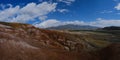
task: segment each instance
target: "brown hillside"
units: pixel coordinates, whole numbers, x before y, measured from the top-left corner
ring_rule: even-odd
[[[108,40],[116,38],[115,36],[108,34],[90,33],[77,33],[79,34],[66,32],[55,31],[47,30],[36,28],[34,26],[26,24],[14,23],[8,23],[0,22],[0,60],[106,60],[116,60],[116,58],[119,58],[120,48],[119,50],[120,45],[111,45],[111,42]]]

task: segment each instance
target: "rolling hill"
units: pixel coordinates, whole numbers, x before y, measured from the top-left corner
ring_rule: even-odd
[[[116,40],[120,40],[117,36],[110,34],[106,33],[90,32],[75,32],[65,31],[49,30],[37,28],[31,25],[27,24],[16,23],[12,23],[0,22],[0,60],[120,60],[120,42],[114,42],[115,38]]]

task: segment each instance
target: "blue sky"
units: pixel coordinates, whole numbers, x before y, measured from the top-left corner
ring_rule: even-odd
[[[120,26],[120,0],[1,0],[0,3],[0,21],[11,22],[27,23],[30,24],[35,25],[37,27],[44,28],[54,26],[69,24],[87,25],[100,26],[98,27],[111,26]]]

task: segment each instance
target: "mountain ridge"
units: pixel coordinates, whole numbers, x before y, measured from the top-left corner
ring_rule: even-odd
[[[66,25],[62,25],[54,27],[49,27],[45,29],[49,29],[62,30],[94,30],[100,28],[98,27],[87,25],[76,25],[72,24],[68,24]]]

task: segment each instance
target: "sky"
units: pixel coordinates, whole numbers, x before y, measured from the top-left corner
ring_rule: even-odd
[[[100,27],[111,26],[120,26],[120,0],[0,0],[0,21],[7,22],[11,22],[24,23],[31,24],[35,26],[40,28],[44,28],[56,26],[69,24],[82,25],[88,25]]]

